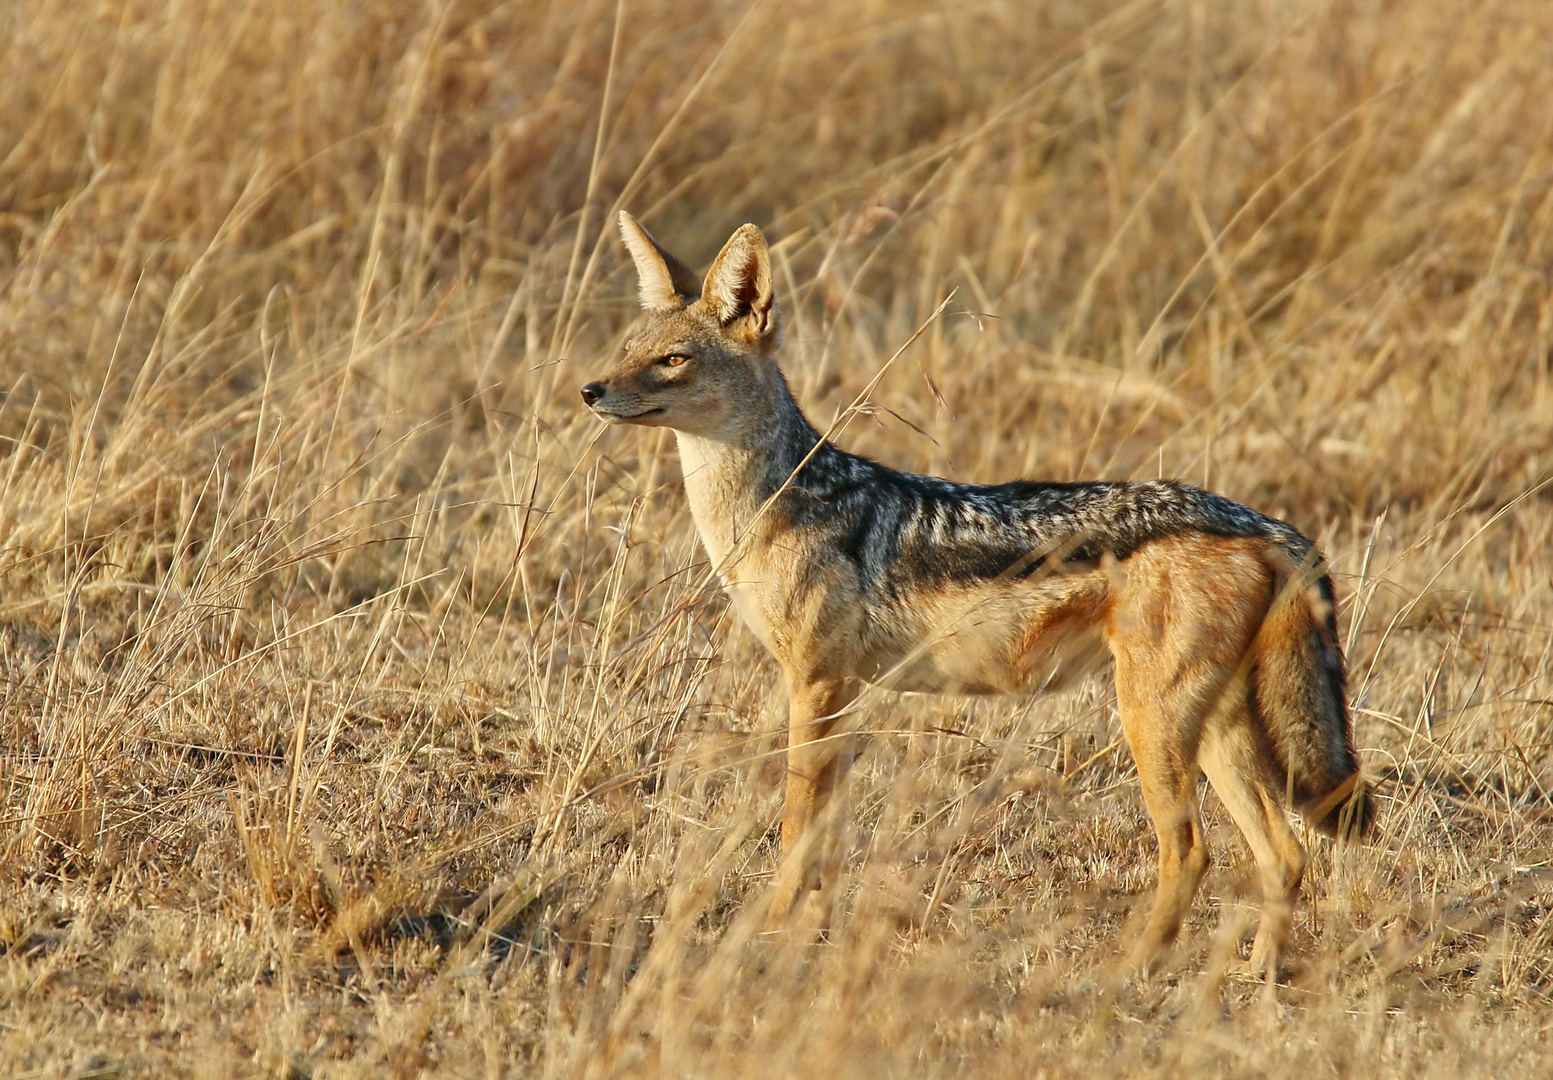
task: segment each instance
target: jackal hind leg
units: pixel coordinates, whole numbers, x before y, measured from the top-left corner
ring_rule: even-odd
[[[1136,761],[1145,805],[1155,826],[1158,843],[1158,887],[1152,911],[1131,953],[1131,963],[1145,975],[1153,974],[1174,941],[1208,864],[1209,857],[1196,799],[1198,771],[1189,735],[1158,696],[1121,690],[1122,670],[1118,663],[1119,707],[1123,729]]]
[[[1247,698],[1241,697],[1238,708],[1224,710],[1205,733],[1198,757],[1202,770],[1249,845],[1258,868],[1262,894],[1261,918],[1251,954],[1251,968],[1258,972],[1276,972],[1279,954],[1286,947],[1291,929],[1293,909],[1307,860],[1305,851],[1290,824],[1271,774],[1271,754],[1258,740]]]
[[[1201,749],[1207,732],[1223,722],[1224,713],[1244,708],[1247,659],[1271,597],[1270,571],[1253,542],[1189,535],[1154,542],[1112,572],[1116,587],[1108,630],[1109,645],[1116,659],[1118,707],[1124,731],[1135,755],[1144,799],[1159,838],[1159,893],[1134,953],[1134,962],[1147,973],[1153,970],[1176,935],[1207,866],[1208,856],[1197,800]]]
[[[840,713],[856,698],[859,688],[854,681],[844,680],[815,681],[793,686],[790,696],[787,771],[782,828],[782,855],[776,890],[766,927],[779,927],[805,892],[818,891],[834,883],[834,837],[817,835],[813,827],[850,763],[845,740],[834,738]]]
[[[1201,635],[1140,630],[1112,634],[1111,644],[1116,660],[1118,708],[1124,735],[1133,752],[1145,805],[1155,827],[1158,844],[1158,887],[1152,911],[1132,951],[1131,963],[1145,975],[1153,973],[1174,941],[1208,865],[1209,855],[1198,806],[1198,748],[1209,717],[1231,670],[1215,655],[1204,655]]]

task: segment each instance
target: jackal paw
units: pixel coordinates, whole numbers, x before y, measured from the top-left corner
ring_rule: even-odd
[[[831,897],[826,891],[806,889],[790,899],[780,898],[773,904],[762,929],[765,933],[784,932],[795,932],[805,937],[824,937],[829,935],[832,913]]]
[[[1299,973],[1300,967],[1285,946],[1273,942],[1259,934],[1254,942],[1248,959],[1234,969],[1242,976],[1260,981],[1269,980],[1278,983],[1286,983]]]

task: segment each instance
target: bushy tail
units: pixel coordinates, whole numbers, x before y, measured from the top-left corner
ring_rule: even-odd
[[[1334,594],[1329,576],[1313,577],[1309,570],[1299,576],[1280,574],[1282,586],[1256,640],[1254,672],[1255,703],[1292,800],[1310,825],[1329,835],[1355,837],[1363,834],[1373,818],[1373,806],[1354,751],[1346,694],[1345,665],[1336,630]]]

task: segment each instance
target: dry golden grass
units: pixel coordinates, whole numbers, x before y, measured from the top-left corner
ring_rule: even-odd
[[[1040,2],[516,3],[493,0],[11,0],[0,13],[0,793],[0,1075],[581,1076],[1549,1075],[1553,981],[1553,582],[1553,300],[1553,9],[1542,0]],[[1152,888],[1153,846],[1106,684],[1035,703],[894,697],[870,714],[843,827],[851,853],[828,940],[760,937],[781,784],[777,674],[705,580],[668,435],[600,429],[574,388],[604,368],[635,303],[610,220],[620,204],[703,265],[737,223],[757,221],[776,245],[794,388],[822,426],[953,289],[951,307],[893,367],[842,442],[900,466],[968,479],[1181,476],[1288,519],[1324,543],[1339,574],[1359,744],[1385,798],[1374,844],[1341,854],[1320,843],[1296,924],[1300,969],[1271,990],[1236,973],[1255,902],[1239,837],[1207,796],[1216,863],[1166,976],[1141,984],[1115,975],[1117,945]]]

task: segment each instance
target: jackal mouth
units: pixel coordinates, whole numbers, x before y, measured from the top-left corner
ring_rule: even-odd
[[[591,409],[599,417],[611,423],[624,423],[635,422],[665,412],[665,407],[654,407],[632,414],[623,414],[602,410],[595,406]]]

